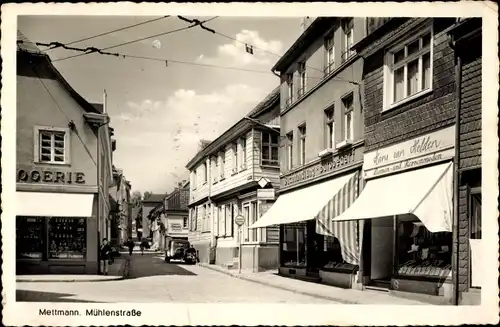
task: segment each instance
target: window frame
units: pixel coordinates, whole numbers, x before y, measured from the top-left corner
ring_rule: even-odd
[[[71,165],[71,157],[70,128],[53,127],[45,126],[34,126],[34,163],[53,165]],[[64,133],[64,161],[60,162],[54,161],[51,159],[51,161],[41,161],[41,132],[56,133]],[[51,146],[51,156],[52,158],[52,144]]]
[[[294,78],[293,73],[287,73],[285,79],[286,77],[287,91],[287,95],[286,104],[285,102],[286,107],[290,107],[294,102]]]
[[[299,82],[298,97],[299,99],[303,97],[307,91],[307,75],[306,62],[305,60],[298,63],[298,67],[297,71],[299,76]]]
[[[246,141],[247,143],[247,139],[245,136],[241,136],[243,137],[240,137],[241,151],[241,166],[240,164],[241,170],[245,170],[246,169],[247,155],[247,146]]]
[[[302,124],[298,126],[299,138],[299,151],[300,153],[299,158],[300,162],[299,162],[301,167],[302,166],[306,164],[306,146],[307,130],[306,123],[302,123]]]
[[[409,101],[427,94],[433,91],[433,72],[434,64],[433,60],[434,48],[434,29],[432,24],[428,24],[421,28],[410,37],[405,38],[396,45],[386,50],[384,56],[383,107],[383,111],[389,110],[397,107]],[[411,95],[407,95],[408,91],[407,75],[408,65],[416,59],[418,59],[418,78],[419,91]],[[394,72],[404,66],[403,79],[403,96],[399,101],[394,101],[395,92],[394,81],[395,76]],[[422,85],[423,81],[422,77],[423,73],[423,55],[429,54],[430,59],[429,79],[429,87],[424,89]],[[407,57],[407,47],[419,38],[419,51]],[[397,64],[393,64],[394,54],[403,49],[406,56]],[[423,36],[430,34],[430,38],[428,48],[423,49]]]
[[[260,161],[261,166],[275,167],[279,167],[279,135],[277,138],[277,143],[273,143],[272,141],[272,137],[271,132],[266,132],[262,131],[260,132],[261,136]],[[275,147],[278,154],[278,158],[275,160],[272,159],[272,151]],[[263,151],[264,147],[268,147],[269,158],[264,158]],[[268,136],[267,139],[267,143],[266,140],[266,135]]]
[[[332,73],[335,69],[335,46],[334,33],[330,33],[330,34],[326,36],[324,41],[325,53],[325,61],[324,72],[325,76],[327,76]],[[331,61],[331,58],[333,58],[333,61]]]
[[[349,18],[345,18],[342,22],[343,44],[342,54],[341,57],[343,63],[353,56],[355,52],[351,49],[354,44],[354,19],[355,18],[351,17]]]
[[[336,148],[335,137],[335,106],[331,106],[324,111],[325,117],[325,148],[334,150]],[[331,112],[331,116],[330,118],[330,114]],[[331,127],[331,132],[330,130]]]
[[[188,217],[183,217],[183,229],[187,229],[188,227]]]
[[[350,92],[341,98],[343,113],[344,120],[343,125],[343,139],[353,141],[354,139],[354,99],[353,92]],[[350,117],[350,122],[349,127],[350,135],[348,135],[348,128],[347,130],[348,124],[348,114]],[[350,107],[346,107],[346,100],[348,100],[349,98],[351,103]]]
[[[286,139],[287,143],[286,147],[287,165],[288,170],[292,170],[294,168],[293,155],[293,144],[294,138],[293,131],[289,131],[286,135]]]
[[[226,156],[226,152],[225,150],[220,152],[218,157],[220,158],[219,173],[221,182],[225,177],[225,168]]]
[[[207,183],[208,181],[208,165],[206,161],[202,164],[203,174],[203,185]]]
[[[237,173],[238,171],[238,158],[239,154],[238,147],[238,142],[234,142],[232,145],[233,162],[233,166],[232,170],[233,174]]]

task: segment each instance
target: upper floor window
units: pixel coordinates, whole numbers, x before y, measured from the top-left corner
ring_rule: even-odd
[[[218,157],[215,157],[215,156],[211,158],[211,177],[214,183],[215,182],[218,180],[218,174],[217,176],[218,170]]]
[[[35,149],[35,162],[55,164],[69,164],[69,128],[35,127],[35,133],[37,140],[36,144],[39,149]]]
[[[245,169],[246,167],[246,153],[247,155],[246,143],[247,141],[245,137],[242,137],[240,141],[241,145],[241,165],[242,169]]]
[[[188,228],[188,217],[184,217],[183,220],[183,227],[184,229]]]
[[[330,108],[325,111],[326,131],[326,147],[330,149],[334,149],[335,147],[335,129],[334,112],[334,108]]]
[[[194,191],[197,187],[197,172],[195,171],[194,170],[192,174],[192,179],[193,189]]]
[[[353,97],[352,93],[342,99],[343,108],[344,110],[344,136],[345,140],[353,140],[354,121],[353,116]]]
[[[304,123],[303,125],[299,127],[300,139],[300,164],[303,165],[306,163],[306,126]]]
[[[208,170],[207,163],[203,163],[202,167],[203,171],[203,183],[206,183],[208,180]]]
[[[386,105],[389,106],[411,97],[421,92],[431,88],[431,77],[432,63],[431,59],[432,39],[432,32],[427,30],[417,36],[408,40],[401,45],[387,52],[386,59],[387,64],[385,77],[386,93]]]
[[[301,96],[305,94],[306,90],[307,77],[306,72],[306,65],[305,61],[300,63],[299,64],[298,72],[299,74],[299,81],[300,85],[299,86],[298,95]]]
[[[344,36],[344,48],[342,52],[342,60],[344,61],[346,60],[354,54],[354,51],[352,50],[351,49],[354,43],[354,22],[353,18],[349,18],[344,20],[342,24],[342,28]]]
[[[232,149],[233,159],[232,157],[233,165],[233,173],[237,172],[238,168],[238,147],[237,143],[233,143],[232,145]]]
[[[294,87],[293,74],[287,74],[286,76],[287,92],[287,96],[286,105],[287,107],[291,105],[292,104],[294,100]]]
[[[327,75],[331,73],[334,70],[335,66],[335,53],[334,38],[334,34],[330,34],[325,40],[326,59],[325,68],[325,74]]]
[[[223,179],[225,175],[225,153],[224,151],[220,153],[220,178]]]
[[[293,168],[293,132],[290,132],[286,135],[287,139],[287,166],[289,170]]]
[[[278,152],[279,146],[279,135],[276,133],[262,132],[262,149],[261,153],[262,157],[262,165],[278,166],[279,164]]]

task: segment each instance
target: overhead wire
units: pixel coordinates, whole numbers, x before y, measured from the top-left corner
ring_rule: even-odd
[[[168,15],[161,17],[141,22],[136,24],[130,25],[120,28],[88,37],[83,38],[67,43],[66,44],[66,45],[70,45],[81,42],[96,38],[114,33],[125,30],[129,29],[154,22],[170,17],[172,17]],[[45,50],[48,51],[58,48],[57,46]]]

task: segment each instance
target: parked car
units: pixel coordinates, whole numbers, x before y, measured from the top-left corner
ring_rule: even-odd
[[[188,263],[194,263],[197,261],[192,254],[188,253],[190,251],[185,251],[189,249],[190,245],[189,241],[185,240],[174,240],[169,241],[166,248],[165,253],[165,261],[169,264],[171,260],[175,260],[182,261]]]

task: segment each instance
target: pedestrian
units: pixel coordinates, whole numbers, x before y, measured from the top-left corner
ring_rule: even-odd
[[[149,247],[149,245],[147,241],[147,240],[144,239],[141,243],[140,246],[141,251],[141,255],[145,254],[144,253],[144,249]]]
[[[108,274],[108,267],[112,249],[108,242],[107,238],[103,238],[99,253],[99,258],[101,266],[101,272],[104,276]]]
[[[132,255],[133,249],[135,246],[135,245],[131,238],[129,238],[127,242],[125,244],[126,248],[127,246],[129,250],[129,255]]]

